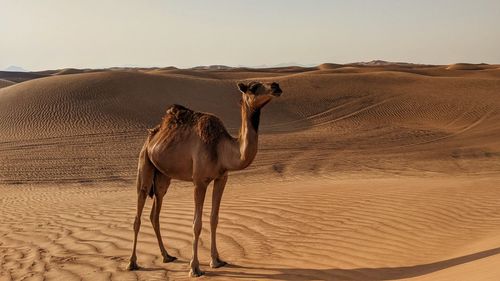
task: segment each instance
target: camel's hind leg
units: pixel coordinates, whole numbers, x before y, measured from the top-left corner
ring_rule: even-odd
[[[153,206],[151,210],[150,218],[157,238],[159,247],[163,258],[163,262],[166,263],[171,262],[176,260],[177,258],[173,256],[170,256],[164,246],[161,235],[160,228],[159,218],[162,205],[163,198],[167,191],[169,187],[171,180],[170,178],[158,172],[157,172],[155,176],[155,189]]]
[[[140,229],[142,212],[144,207],[147,196],[151,190],[153,184],[155,169],[154,165],[150,161],[147,155],[145,147],[141,151],[139,158],[138,172],[137,179],[137,192],[138,196],[137,203],[137,210],[134,223],[134,235],[133,248],[131,256],[129,265],[127,267],[128,270],[135,270],[139,268],[137,264],[136,250],[138,234]]]

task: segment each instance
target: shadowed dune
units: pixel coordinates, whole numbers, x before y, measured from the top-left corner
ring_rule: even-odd
[[[232,263],[230,267],[208,270],[210,194],[207,198],[200,252],[202,268],[207,270],[207,278],[218,280],[462,280],[499,280],[500,214],[499,188],[500,172],[500,74],[498,66],[480,65],[481,70],[465,70],[461,67],[374,63],[350,65],[323,64],[315,68],[290,67],[269,69],[227,68],[194,69],[156,68],[152,69],[66,70],[35,73],[15,73],[0,77],[0,114],[0,203],[3,208],[0,229],[0,280],[18,280],[26,277],[50,280],[185,280],[191,251],[192,192],[190,183],[174,182],[167,196],[162,213],[162,231],[168,250],[180,258],[179,262],[163,265],[152,229],[145,214],[139,241],[139,264],[144,268],[136,272],[123,271],[130,251],[136,199],[134,181],[138,152],[146,136],[146,130],[159,122],[167,106],[174,103],[218,115],[233,134],[237,134],[240,122],[239,95],[235,85],[242,80],[277,81],[285,93],[262,110],[259,153],[251,168],[231,174],[221,209],[219,245],[222,257]],[[144,214],[150,211],[149,201]]]
[[[0,79],[15,82],[21,82],[33,79],[40,78],[47,76],[48,75],[42,74],[40,74],[32,72],[18,72],[4,71],[0,71]]]
[[[0,88],[3,88],[14,84],[16,83],[8,80],[0,79]]]

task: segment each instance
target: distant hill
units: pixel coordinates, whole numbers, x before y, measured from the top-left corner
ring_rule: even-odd
[[[26,72],[28,71],[24,69],[21,67],[12,65],[3,70],[5,71],[16,72]]]
[[[365,66],[389,66],[393,65],[404,66],[420,66],[424,64],[419,64],[404,62],[395,62],[380,60],[371,60],[373,61],[365,62],[357,62],[348,64],[346,65]]]
[[[210,65],[206,66],[199,66],[193,67],[190,69],[197,70],[227,70],[232,69],[234,68],[229,66],[223,65]]]

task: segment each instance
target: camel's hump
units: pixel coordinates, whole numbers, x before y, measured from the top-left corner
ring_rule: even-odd
[[[167,128],[170,130],[174,130],[180,128],[192,128],[204,143],[216,143],[221,136],[230,137],[229,133],[226,130],[221,120],[217,117],[211,114],[194,111],[181,105],[173,104],[167,108],[166,113],[163,119],[163,128]]]
[[[193,124],[199,117],[200,113],[198,113],[188,108],[181,105],[175,104],[172,105],[168,107],[167,106],[166,113],[164,119],[167,123],[180,125],[184,125]]]
[[[160,129],[160,125],[155,126],[154,128],[148,129],[147,130],[149,134],[150,135],[152,136],[156,134],[159,130]]]
[[[188,111],[192,112],[194,111],[184,106],[177,104],[172,104],[171,106],[167,107],[166,111],[167,115],[169,113],[174,113],[180,111]]]

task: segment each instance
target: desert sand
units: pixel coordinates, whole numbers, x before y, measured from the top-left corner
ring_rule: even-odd
[[[26,73],[0,72],[0,280],[187,280],[191,253],[193,201],[192,183],[173,181],[164,201],[161,217],[161,229],[168,252],[180,260],[164,265],[149,219],[151,200],[146,203],[138,248],[138,262],[142,270],[130,272],[125,270],[131,250],[136,199],[135,178],[138,152],[147,135],[146,129],[159,123],[166,107],[174,103],[218,115],[233,134],[237,134],[240,121],[239,95],[235,83],[241,80],[277,81],[285,93],[264,108],[261,119],[259,152],[253,164],[247,170],[231,173],[222,202],[218,232],[219,255],[231,265],[217,269],[209,269],[210,251],[209,220],[211,195],[207,194],[199,255],[204,279],[217,280],[500,280],[500,88],[500,65],[460,64],[438,66],[388,63],[338,65],[329,63],[314,67],[296,67],[261,69],[220,67],[86,70],[68,69]]]

